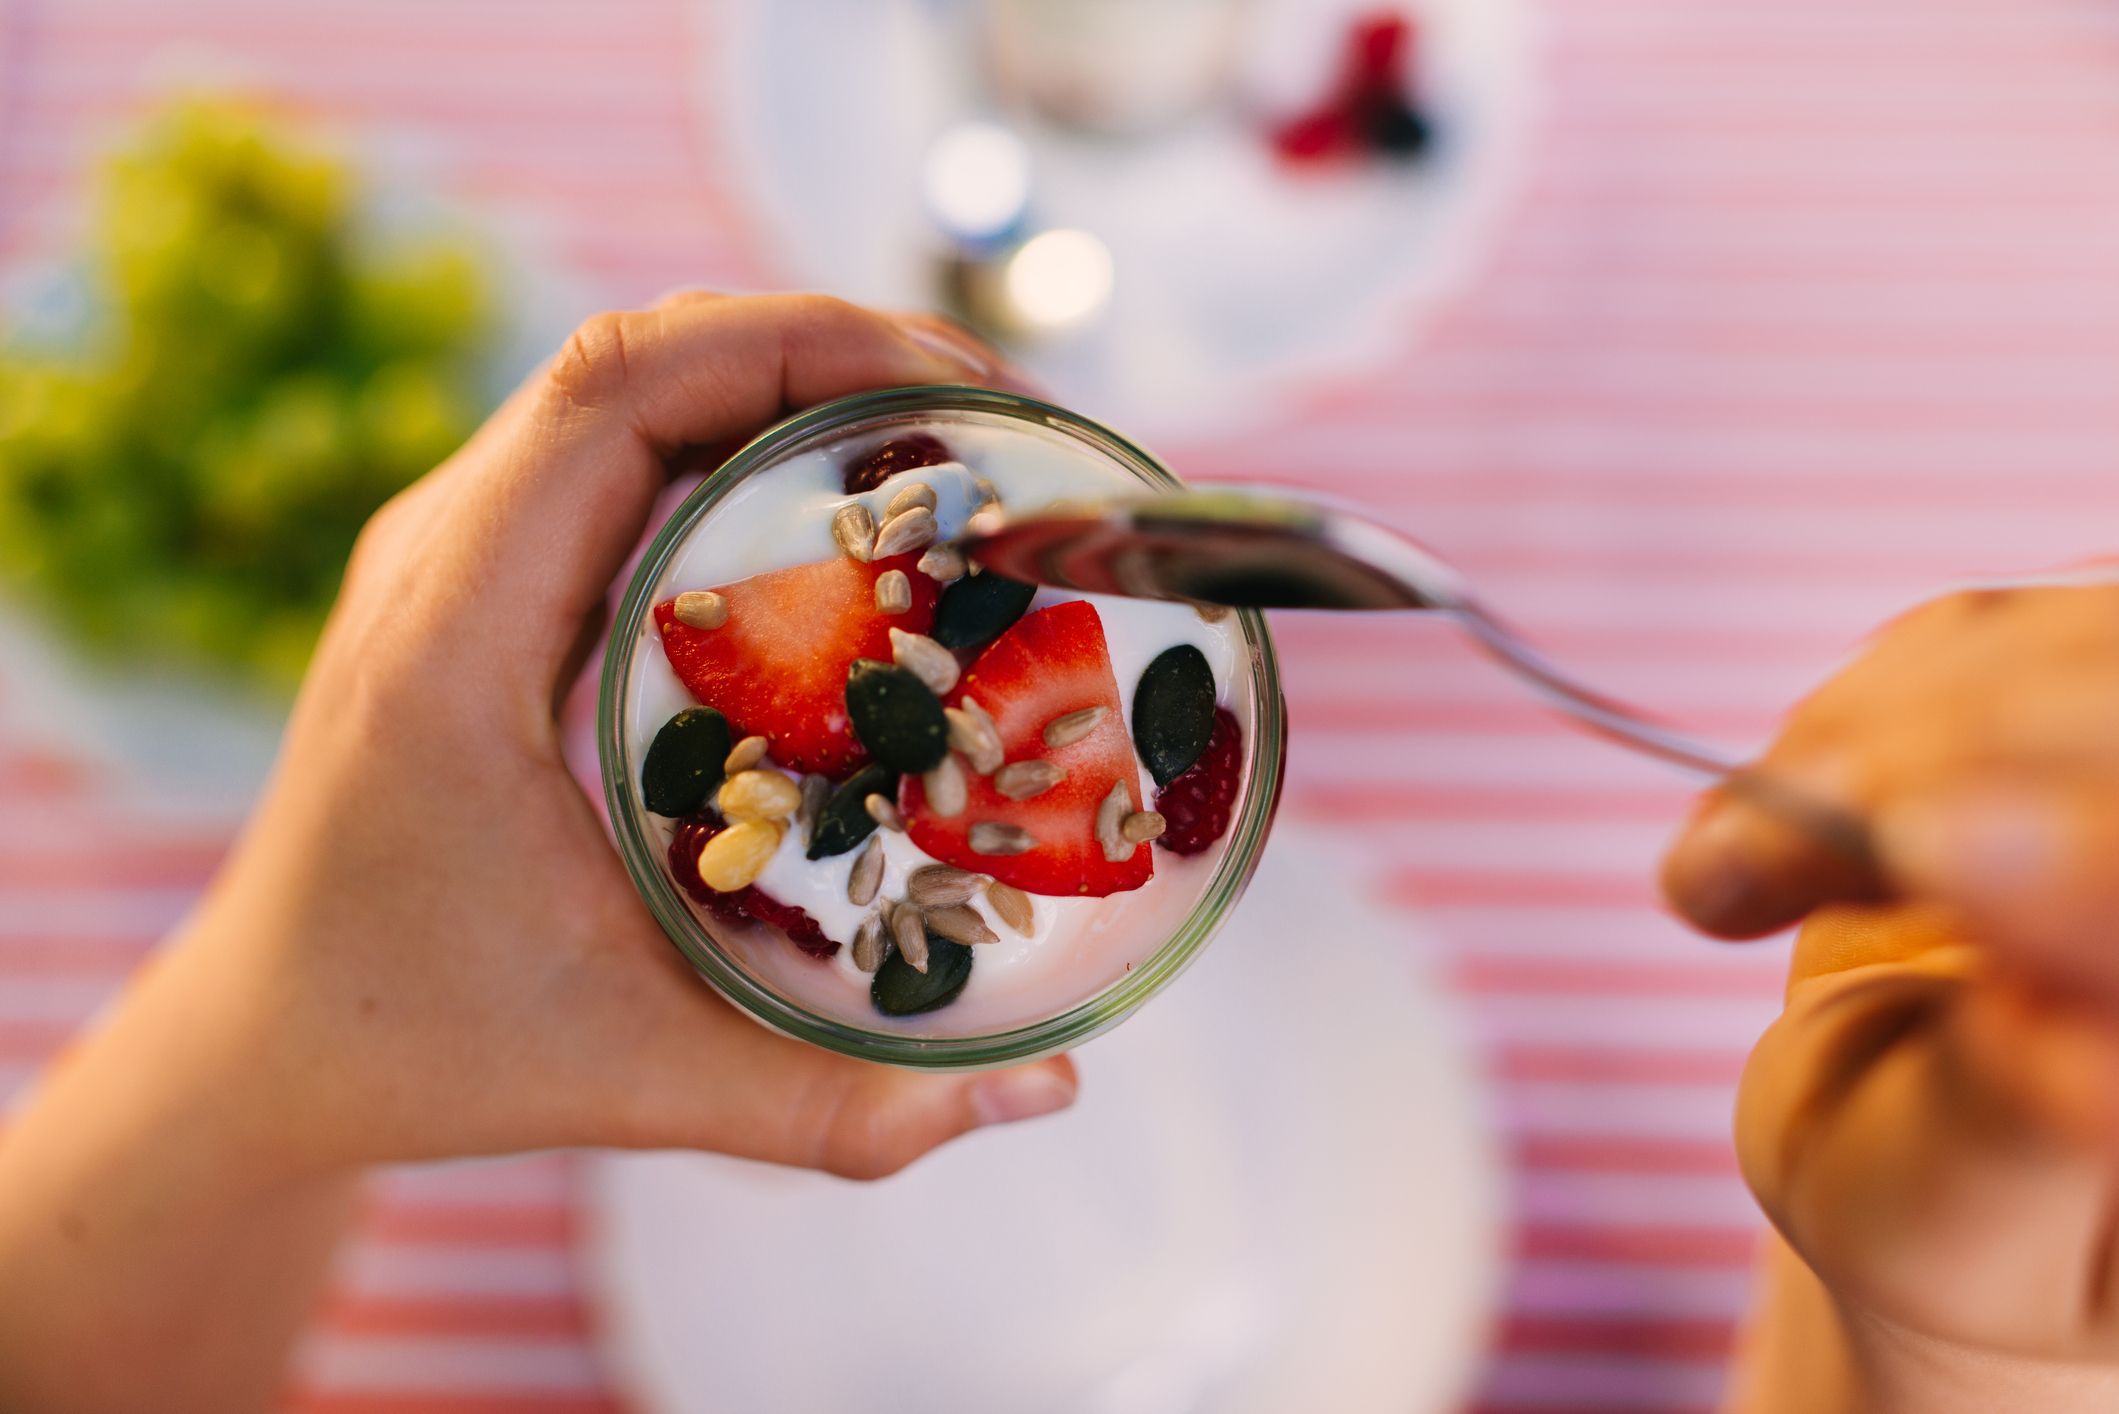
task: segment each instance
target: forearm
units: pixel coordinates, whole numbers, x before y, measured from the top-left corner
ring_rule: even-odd
[[[2038,1360],[1972,1350],[1847,1311],[1778,1237],[1773,1237],[1762,1260],[1757,1306],[1735,1361],[1725,1408],[1729,1414],[1992,1414],[1996,1411],[2035,1410],[2042,1414],[2103,1414],[2119,1406],[2119,1367]]]
[[[276,1147],[270,1054],[257,1054],[227,1013],[244,1005],[194,957],[178,954],[150,968],[106,1025],[57,1066],[0,1139],[0,1408],[43,1414],[140,1409],[226,1414],[269,1408],[280,1384],[286,1351],[310,1310],[358,1187],[353,1173],[298,1168]]]

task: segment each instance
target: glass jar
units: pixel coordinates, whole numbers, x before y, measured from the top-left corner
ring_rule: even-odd
[[[1198,955],[1242,894],[1263,848],[1280,792],[1285,754],[1284,706],[1272,647],[1262,615],[1237,613],[1239,653],[1231,671],[1230,696],[1247,701],[1243,784],[1228,832],[1208,855],[1176,862],[1198,868],[1202,880],[1184,915],[1114,981],[1046,1016],[971,1034],[948,1034],[880,1015],[859,1023],[795,994],[785,967],[761,966],[758,942],[746,925],[733,925],[695,905],[671,877],[665,858],[671,823],[644,812],[637,783],[647,734],[636,721],[637,654],[657,651],[651,610],[689,539],[739,488],[808,453],[918,428],[948,437],[951,426],[1017,432],[1091,456],[1151,489],[1175,489],[1180,481],[1147,453],[1100,425],[1058,407],[1013,394],[971,387],[933,386],[864,393],[812,408],[774,426],[736,453],[686,497],[647,547],[617,611],[602,676],[598,730],[601,765],[612,830],[631,879],[668,937],[728,1001],[774,1030],[849,1056],[910,1067],[964,1069],[1014,1064],[1065,1050],[1114,1025],[1167,985]],[[1158,872],[1172,858],[1157,850]]]

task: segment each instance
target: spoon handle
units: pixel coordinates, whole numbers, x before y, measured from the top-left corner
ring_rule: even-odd
[[[1731,752],[1666,725],[1632,706],[1588,687],[1558,667],[1479,603],[1460,595],[1447,610],[1486,653],[1531,686],[1547,703],[1604,737],[1708,779],[1802,831],[1868,880],[1876,878],[1875,858],[1867,826],[1859,817],[1753,769]]]

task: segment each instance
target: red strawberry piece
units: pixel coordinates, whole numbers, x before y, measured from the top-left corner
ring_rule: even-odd
[[[1041,609],[1020,619],[982,652],[949,699],[951,706],[973,698],[992,716],[1008,762],[1043,759],[1061,767],[1067,776],[1044,793],[1016,802],[996,791],[992,778],[969,772],[968,807],[956,816],[940,817],[928,810],[921,780],[907,776],[899,791],[910,840],[938,860],[990,876],[1028,892],[1057,896],[1100,896],[1141,887],[1153,873],[1152,852],[1143,846],[1115,865],[1106,859],[1094,831],[1099,806],[1117,781],[1124,783],[1135,810],[1142,798],[1138,772],[1098,611],[1089,602],[1077,601]],[[1028,831],[1037,843],[1021,855],[987,855],[970,849],[970,828],[981,821],[1013,825]],[[1056,717],[1095,705],[1109,710],[1089,736],[1056,750],[1043,745],[1043,728]]]
[[[727,827],[720,821],[693,816],[678,823],[666,859],[673,878],[685,892],[716,917],[733,924],[755,919],[779,930],[804,953],[819,960],[831,957],[841,945],[824,935],[819,925],[800,908],[782,903],[752,886],[726,893],[709,888],[700,877],[697,864],[699,852],[707,842]]]
[[[873,489],[902,471],[949,462],[955,458],[946,445],[930,434],[915,432],[886,442],[869,453],[847,464],[843,472],[844,489],[848,495],[858,495]]]
[[[1180,855],[1195,855],[1206,851],[1228,831],[1239,791],[1242,769],[1242,733],[1234,715],[1226,709],[1218,709],[1209,742],[1196,763],[1158,792],[1155,809],[1165,817],[1166,829],[1156,843]]]
[[[931,625],[939,587],[915,568],[918,556],[910,553],[865,565],[848,557],[766,573],[716,588],[728,602],[728,619],[719,629],[697,630],[675,620],[674,599],[653,609],[665,652],[678,678],[697,701],[722,711],[738,736],[766,735],[772,760],[789,769],[842,777],[867,757],[849,724],[844,697],[849,666],[861,657],[891,660],[890,627],[923,634]],[[904,570],[912,586],[912,605],[904,614],[884,615],[874,607],[874,582],[892,568]]]

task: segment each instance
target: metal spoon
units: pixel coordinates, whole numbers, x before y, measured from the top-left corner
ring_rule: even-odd
[[[1295,494],[1248,489],[1189,491],[1150,497],[1061,503],[1016,516],[991,507],[975,518],[961,546],[972,559],[1012,578],[1090,593],[1257,608],[1426,611],[1448,614],[1492,657],[1532,686],[1547,703],[1606,738],[1723,784],[1807,832],[1849,863],[1868,871],[1872,858],[1866,829],[1857,818],[1747,768],[1739,755],[1666,725],[1639,709],[1587,687],[1553,664],[1480,602],[1463,573],[1411,539],[1350,512]]]

